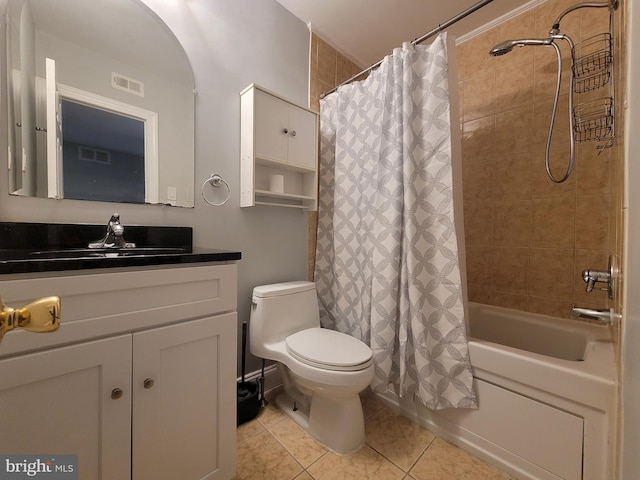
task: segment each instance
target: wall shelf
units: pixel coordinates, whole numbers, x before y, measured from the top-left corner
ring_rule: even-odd
[[[317,210],[318,116],[316,112],[300,106],[256,85],[251,85],[241,93],[241,207],[262,205],[311,210]],[[280,179],[281,187],[276,189],[272,184],[275,177]]]

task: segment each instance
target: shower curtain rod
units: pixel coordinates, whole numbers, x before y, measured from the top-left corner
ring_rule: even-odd
[[[412,45],[416,45],[421,43],[433,36],[483,7],[494,0],[482,0],[443,23],[438,25],[437,27],[422,36],[417,38],[411,42]],[[336,91],[340,87],[349,83],[379,66],[384,61],[380,59],[380,61],[372,65],[364,70],[344,81],[335,87],[321,94],[320,99]]]

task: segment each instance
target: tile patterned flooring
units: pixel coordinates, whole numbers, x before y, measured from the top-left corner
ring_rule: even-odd
[[[372,396],[363,397],[366,433],[366,444],[356,454],[341,456],[329,451],[304,432],[298,425],[270,402],[260,413],[258,417],[237,428],[237,474],[234,480],[371,480],[509,480],[510,476],[479,460],[397,414]]]

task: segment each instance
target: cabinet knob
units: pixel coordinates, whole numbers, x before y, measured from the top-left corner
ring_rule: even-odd
[[[296,131],[294,130],[291,131],[291,136],[295,136],[294,137],[296,136]]]
[[[111,399],[118,400],[116,399],[120,399],[123,395],[123,390],[119,388],[114,388],[111,392]]]
[[[150,378],[146,378],[143,383],[143,385],[145,389],[148,389],[152,388],[154,384],[154,380]]]
[[[288,134],[289,132],[287,128],[284,128],[282,131],[283,134]]]

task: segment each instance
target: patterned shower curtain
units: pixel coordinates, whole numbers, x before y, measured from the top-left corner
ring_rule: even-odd
[[[391,385],[400,396],[413,395],[415,400],[433,409],[476,407],[466,335],[457,243],[453,212],[451,141],[446,34],[442,34],[429,46],[413,46],[408,43],[397,49],[365,80],[344,86],[321,101],[321,141],[319,218],[315,279],[317,285],[323,326],[347,333],[365,342],[372,348],[375,366],[374,391],[385,392]]]

